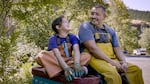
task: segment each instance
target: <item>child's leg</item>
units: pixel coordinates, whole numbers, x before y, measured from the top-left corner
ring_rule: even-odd
[[[82,54],[81,52],[80,58],[80,62],[81,66],[87,66],[89,64],[90,58],[90,54],[89,54],[85,52],[83,52]],[[68,59],[64,57],[63,58],[67,64],[71,67],[74,67],[74,58],[70,58]]]
[[[44,66],[50,78],[57,76],[62,70],[53,52],[51,51],[43,51],[39,53],[36,60],[37,60],[37,61],[40,65]]]
[[[82,52],[80,56],[80,62],[81,66],[87,66],[89,64],[91,57],[89,53],[83,52]]]

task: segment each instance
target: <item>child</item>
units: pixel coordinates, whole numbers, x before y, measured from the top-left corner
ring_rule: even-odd
[[[37,58],[37,62],[45,68],[50,78],[54,77],[59,75],[61,71],[64,71],[64,75],[65,75],[67,81],[71,81],[76,77],[80,77],[87,73],[88,70],[87,69],[85,66],[89,63],[90,59],[90,58],[89,54],[85,53],[81,53],[80,55],[79,46],[79,42],[78,38],[74,35],[69,33],[70,29],[68,20],[63,16],[60,16],[53,21],[52,26],[53,31],[54,29],[55,34],[49,38],[48,51],[43,51],[38,54]],[[74,54],[72,54],[72,51],[74,51]]]

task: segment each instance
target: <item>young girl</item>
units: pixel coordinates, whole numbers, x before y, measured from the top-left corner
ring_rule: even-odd
[[[52,26],[53,31],[54,29],[55,34],[49,38],[48,51],[43,51],[39,53],[37,58],[37,62],[45,68],[50,78],[57,76],[63,71],[67,81],[71,81],[76,77],[80,77],[87,73],[87,68],[85,66],[89,63],[90,57],[88,53],[81,53],[80,55],[79,46],[79,42],[78,38],[74,35],[69,33],[70,29],[68,20],[63,16],[60,16],[53,21]],[[73,50],[73,54],[72,52]]]

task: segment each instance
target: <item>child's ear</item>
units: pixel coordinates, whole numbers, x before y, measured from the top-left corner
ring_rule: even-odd
[[[59,29],[59,25],[56,25],[56,29]]]

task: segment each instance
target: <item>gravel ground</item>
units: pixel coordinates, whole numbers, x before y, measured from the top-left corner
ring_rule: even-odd
[[[150,56],[129,56],[131,57],[126,57],[127,62],[129,62],[133,64],[137,65],[141,68],[143,72],[144,84],[150,84]]]

